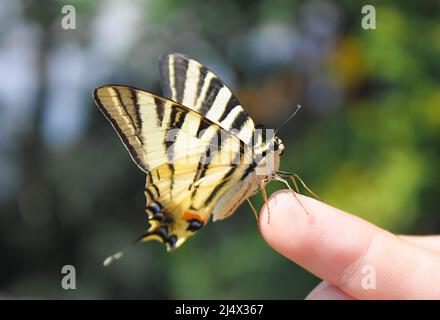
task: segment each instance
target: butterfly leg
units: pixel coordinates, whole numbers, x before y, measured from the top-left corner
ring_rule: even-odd
[[[289,184],[286,180],[280,177],[277,177],[276,180],[277,180],[284,183],[290,191],[291,191],[295,198],[303,209],[308,216],[309,214],[309,213],[300,200],[297,195]],[[294,179],[292,177],[292,180],[294,184],[296,190],[299,194],[299,190],[297,185]]]
[[[255,208],[252,204],[249,198],[246,199],[254,214],[257,221],[258,223],[258,218],[259,220],[257,210]]]
[[[294,178],[292,174],[290,177],[294,186],[296,192],[299,193],[300,193],[300,191],[295,179]]]
[[[298,174],[294,173],[290,176],[290,177],[294,184],[297,190],[298,188],[298,187],[296,183],[295,178],[298,179],[301,184],[312,196],[321,201],[323,200],[313,192],[304,182]]]
[[[300,205],[307,215],[311,215],[310,214],[304,206],[303,204],[298,197],[296,193],[292,191],[293,194],[296,199]]]
[[[267,206],[268,212],[268,225],[270,222],[270,210],[268,200],[266,189],[266,184],[265,180],[262,180],[261,183],[262,186],[261,187],[263,198]]]

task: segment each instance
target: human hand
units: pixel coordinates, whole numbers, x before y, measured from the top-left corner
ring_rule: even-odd
[[[307,297],[307,299],[440,299],[440,236],[397,236],[357,217],[308,197],[297,194],[298,198],[310,214],[306,214],[291,191],[282,190],[273,194],[268,201],[270,213],[269,224],[267,206],[263,207],[260,215],[259,224],[262,235],[274,249],[323,280]]]

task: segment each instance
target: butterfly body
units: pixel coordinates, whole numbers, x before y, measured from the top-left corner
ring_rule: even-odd
[[[278,169],[283,146],[281,140],[275,136],[266,137],[264,128],[256,126],[230,91],[211,71],[196,61],[179,54],[164,55],[160,61],[162,84],[165,98],[132,87],[116,85],[108,85],[95,89],[94,98],[99,108],[114,127],[135,163],[147,174],[145,190],[146,204],[149,226],[146,232],[139,238],[141,241],[158,240],[166,244],[168,251],[178,247],[189,237],[193,235],[207,223],[212,215],[214,220],[220,220],[229,216],[249,197],[258,191],[262,181],[271,180]]]

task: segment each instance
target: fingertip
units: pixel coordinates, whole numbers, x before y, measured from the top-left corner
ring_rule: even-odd
[[[325,281],[322,281],[318,286],[313,289],[305,299],[306,300],[353,300],[354,298],[348,295],[344,292],[335,286]]]
[[[281,190],[272,194],[269,198],[267,202],[263,207],[260,214],[259,223],[260,231],[264,238],[271,246],[282,254],[286,255],[300,245],[303,239],[307,234],[307,229],[313,222],[313,216],[308,214],[303,206],[307,206],[310,212],[312,208],[309,198],[298,194],[294,194],[288,190]]]
[[[307,299],[323,299],[327,297],[334,299],[347,297],[334,290],[338,289],[355,298],[366,299],[404,299],[410,297],[420,299],[440,297],[440,291],[433,284],[440,273],[440,258],[436,253],[413,245],[366,221],[321,202],[286,190],[282,190],[273,194],[263,208],[260,217],[259,226],[262,234],[268,244],[280,253],[322,279],[335,286],[324,285],[311,294]],[[381,283],[374,281],[374,290],[366,289],[364,285],[364,279],[376,279],[376,274],[380,275]]]
[[[296,213],[298,211],[302,211],[304,214],[304,210],[299,206],[294,203],[295,197],[308,198],[304,196],[299,194],[294,195],[292,191],[285,189],[279,190],[270,195],[269,199],[263,206],[260,213],[260,221],[262,221],[264,217],[267,219],[270,211],[276,212],[285,211],[286,209],[290,212]]]
[[[283,190],[273,194],[268,201],[267,205],[263,207],[259,223],[261,234],[269,245],[283,255],[323,279],[327,280],[331,283],[336,283],[349,268],[365,251],[375,234],[379,233],[378,228],[354,216],[332,207],[324,203],[308,197]]]
[[[290,195],[290,191],[286,190],[280,190],[275,192],[270,196],[268,200],[263,206],[260,213],[259,220],[259,226],[261,233],[265,236],[270,236],[275,228],[271,226],[271,222],[276,224],[283,220],[279,213],[285,211],[290,205],[291,200]]]
[[[284,190],[279,190],[271,194],[269,198],[266,203],[265,203],[261,209],[260,214],[260,223],[264,218],[267,219],[268,217],[268,209],[272,211],[279,211],[279,210],[284,208],[291,200],[290,196],[291,192],[288,190],[286,190],[282,189]]]

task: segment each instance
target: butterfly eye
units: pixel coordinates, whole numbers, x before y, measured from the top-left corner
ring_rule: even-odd
[[[275,137],[274,142],[274,151],[278,151],[281,145],[281,140],[277,137]]]
[[[274,151],[276,151],[280,150],[279,155],[283,155],[282,154],[284,150],[284,146],[280,138],[276,137],[275,136],[274,143]]]

